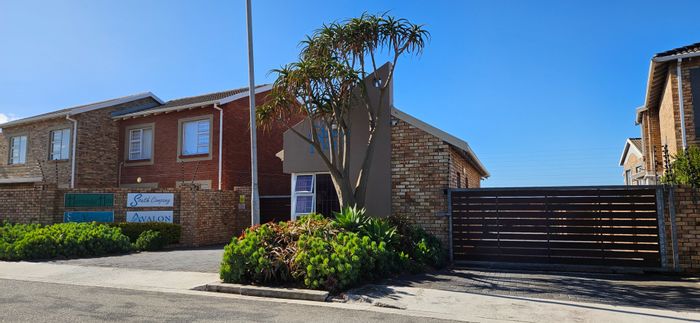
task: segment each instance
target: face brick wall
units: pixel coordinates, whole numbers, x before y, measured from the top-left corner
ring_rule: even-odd
[[[211,181],[213,190],[218,187],[219,111],[210,106],[190,110],[124,120],[120,121],[119,144],[119,158],[121,170],[121,184],[135,184],[138,177],[142,177],[142,183],[158,183],[159,188],[174,187],[178,181]],[[224,110],[222,189],[229,190],[236,186],[246,186],[250,184],[249,100],[245,98],[221,106]],[[265,128],[258,127],[257,135],[258,149],[259,189],[261,195],[289,195],[290,177],[282,172],[282,161],[275,156],[282,148],[282,134],[285,129],[279,127]],[[212,159],[180,163],[177,159],[178,120],[198,116],[212,116]],[[135,125],[153,123],[155,127],[153,165],[131,166],[124,161],[126,145],[126,128]],[[256,103],[263,103],[266,93],[256,94]]]
[[[34,187],[21,189],[0,189],[0,222],[53,224],[63,222],[64,211],[114,211],[114,222],[126,222],[126,211],[173,210],[174,223],[182,224],[181,246],[201,246],[228,243],[232,237],[237,236],[250,224],[250,187],[236,187],[232,190],[219,191],[209,190],[199,190],[188,187],[177,189],[127,189],[111,188],[89,189],[59,189],[54,185],[38,185]],[[64,208],[64,197],[66,193],[114,193],[114,206],[99,208]],[[174,193],[174,206],[170,208],[126,208],[128,193]]]
[[[678,245],[679,265],[682,272],[700,273],[700,189],[694,189],[690,187],[676,187],[674,191],[676,227]],[[666,238],[667,262],[669,266],[673,266],[671,231],[669,210],[667,205],[665,214],[666,216]]]
[[[56,184],[60,187],[68,187],[70,183],[71,165],[69,160],[51,161],[49,159],[50,132],[53,130],[64,129],[72,129],[72,123],[64,118],[57,118],[14,127],[3,129],[4,140],[0,141],[0,178],[43,178],[48,183]],[[10,138],[19,135],[27,135],[27,152],[25,164],[9,165],[9,152]]]
[[[475,167],[467,161],[467,159],[456,149],[450,146],[450,188],[479,188],[481,183],[481,176]]]
[[[50,134],[52,130],[69,129],[73,137],[73,123],[63,117],[56,118],[3,129],[3,136],[0,141],[0,178],[27,177],[43,178],[46,183],[52,183],[62,187],[69,187],[71,179],[71,155],[68,160],[49,161],[50,147]],[[72,116],[78,123],[77,152],[78,157],[76,165],[76,187],[109,187],[116,186],[117,178],[117,125],[112,120],[110,113],[122,109],[145,105],[152,105],[156,102],[150,98],[146,98],[108,108],[90,111]],[[11,137],[17,135],[27,135],[27,149],[26,164],[18,165],[9,165],[9,141]],[[72,154],[72,136],[69,145],[69,155]]]
[[[394,119],[395,124],[391,129],[391,162],[392,198],[391,205],[393,215],[403,217],[438,237],[446,248],[448,244],[448,234],[447,201],[444,189],[450,185],[450,147],[441,140],[399,119]]]

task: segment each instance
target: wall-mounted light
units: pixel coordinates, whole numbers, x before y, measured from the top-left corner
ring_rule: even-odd
[[[142,182],[142,178],[140,177],[139,176],[136,180],[137,183],[141,183]]]

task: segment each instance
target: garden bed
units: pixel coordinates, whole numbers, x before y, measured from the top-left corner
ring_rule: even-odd
[[[324,290],[336,293],[358,285],[386,278],[407,271],[420,272],[432,267],[444,266],[446,254],[438,239],[419,228],[408,223],[405,219],[393,218],[383,219],[366,216],[363,209],[346,208],[332,220],[314,214],[303,217],[296,221],[270,223],[249,228],[239,237],[226,246],[220,271],[220,276],[224,283],[252,284],[266,286],[281,286]]]

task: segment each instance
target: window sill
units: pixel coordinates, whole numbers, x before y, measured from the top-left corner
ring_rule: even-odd
[[[70,161],[70,159],[61,159],[59,160],[49,160],[46,162],[53,163],[66,163]]]
[[[154,163],[152,159],[140,159],[138,160],[128,160],[124,162],[124,166],[128,167],[132,166],[136,166],[153,165],[153,163]]]
[[[179,155],[176,159],[180,162],[190,162],[208,160],[212,160],[212,154],[196,154],[192,155]]]

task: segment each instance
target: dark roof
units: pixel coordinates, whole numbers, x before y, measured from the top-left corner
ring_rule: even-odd
[[[206,102],[218,100],[234,95],[243,93],[248,91],[248,87],[241,88],[224,91],[211,93],[195,96],[181,98],[168,101],[163,105],[156,107],[159,108],[167,108],[176,106],[180,106]],[[267,85],[265,84],[256,86],[256,89]]]
[[[700,52],[700,43],[697,43],[689,45],[673,49],[658,53],[653,57],[655,58],[664,57],[669,56],[685,54]]]
[[[638,150],[642,151],[642,139],[640,138],[629,138],[630,142],[635,145]]]

